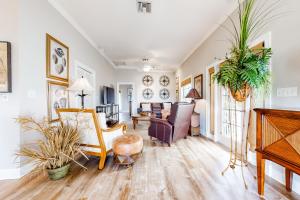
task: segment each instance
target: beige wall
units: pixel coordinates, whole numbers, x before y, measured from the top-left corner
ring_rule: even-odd
[[[300,5],[300,0],[286,0],[281,3],[280,9],[275,12],[285,12],[286,14],[270,24],[266,29],[262,31],[262,36],[270,31],[271,37],[271,45],[274,54],[272,60],[272,88],[271,95],[272,105],[283,107],[300,107],[300,97],[299,93],[300,85],[300,81],[299,77],[300,71],[300,11],[299,13]],[[214,58],[224,58],[224,57],[230,46],[227,40],[228,33],[223,28],[218,28],[183,64],[177,72],[181,80],[188,76],[201,73],[206,74],[206,67],[218,61]],[[277,97],[277,88],[284,88],[287,87],[298,87],[298,97]],[[282,181],[282,168],[276,167],[274,171],[278,171],[279,173],[273,173],[274,177]],[[201,120],[201,126],[205,128],[206,120]],[[300,186],[299,181],[296,181],[297,189],[300,193]],[[207,87],[204,82],[204,95],[207,99],[205,92]],[[203,109],[201,113],[202,117],[206,114],[205,109]],[[229,26],[228,20],[223,25]]]

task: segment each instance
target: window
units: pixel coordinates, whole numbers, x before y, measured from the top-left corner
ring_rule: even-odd
[[[181,82],[181,101],[187,101],[191,100],[189,98],[185,98],[192,87],[191,78],[189,78],[185,79],[185,80]]]

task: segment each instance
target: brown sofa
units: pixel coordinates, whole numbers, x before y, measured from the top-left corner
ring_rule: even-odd
[[[137,111],[139,113],[143,112],[147,112],[153,114],[158,118],[162,118],[163,116],[161,115],[168,115],[168,111],[166,111],[164,107],[164,103],[166,103],[171,104],[172,106],[172,102],[163,102],[163,103],[161,102],[142,102],[141,101],[140,106]],[[150,104],[151,111],[148,110],[146,111],[143,110],[143,104]]]
[[[194,106],[193,104],[185,103],[176,103],[172,105],[171,109],[171,113],[167,120],[159,119],[155,118],[151,118],[151,122],[150,126],[148,130],[148,134],[151,138],[154,137],[163,142],[168,144],[170,146],[172,142],[182,138],[186,138],[188,134],[190,124],[191,120],[191,116],[193,112]]]

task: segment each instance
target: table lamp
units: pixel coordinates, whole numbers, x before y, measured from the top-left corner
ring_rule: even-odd
[[[198,92],[195,88],[191,88],[193,89],[190,89],[189,93],[187,94],[185,98],[191,98],[192,99],[191,103],[194,104],[195,104],[195,99],[200,99],[201,97]]]
[[[77,95],[80,97],[81,97],[81,108],[84,109],[84,97],[88,95],[89,94],[84,93],[84,91],[92,91],[94,90],[90,84],[89,83],[87,79],[82,76],[82,77],[76,80],[68,89],[68,90],[73,91],[79,91],[82,93]]]

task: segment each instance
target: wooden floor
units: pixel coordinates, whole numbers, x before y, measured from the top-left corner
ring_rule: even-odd
[[[88,161],[82,160],[88,168],[88,171],[83,170],[76,166],[73,166],[70,174],[62,180],[56,181],[52,181],[48,180],[47,176],[39,176],[29,181],[20,180],[18,181],[0,181],[0,199],[15,199],[19,200],[26,199],[35,199],[39,200],[54,199],[72,200],[87,199],[107,200],[122,199],[134,199],[145,200],[166,199],[191,200],[195,199],[222,200],[250,200],[261,199],[257,194],[256,182],[253,177],[255,171],[246,172],[249,189],[244,188],[239,168],[234,171],[230,169],[224,176],[221,176],[221,171],[226,165],[229,155],[222,147],[208,140],[198,137],[190,137],[185,140],[181,140],[169,147],[162,145],[158,142],[149,141],[147,134],[147,124],[137,126],[137,131],[129,130],[143,136],[144,140],[144,149],[142,157],[130,168],[120,167],[113,163],[112,157],[109,157],[106,163],[105,169],[101,171],[97,170],[98,162],[97,158],[92,158]],[[265,199],[300,199],[300,196],[294,193],[287,193],[282,185],[272,180],[272,184],[266,184],[266,194]]]

